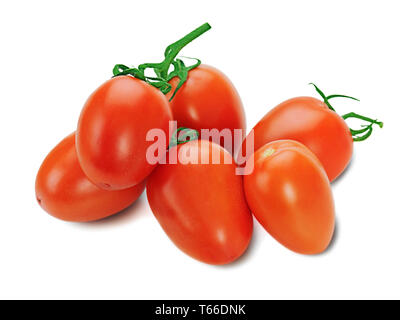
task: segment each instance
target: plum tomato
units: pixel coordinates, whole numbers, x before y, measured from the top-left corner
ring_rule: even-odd
[[[99,188],[88,180],[84,174],[79,164],[75,148],[75,132],[61,141],[47,156],[43,162],[37,174],[35,187],[37,200],[41,207],[50,214],[55,217],[66,221],[83,222],[92,221],[104,218],[118,212],[132,204],[142,193],[145,186],[144,182],[125,190],[107,191]]]
[[[150,206],[158,222],[175,245],[188,255],[205,263],[218,265],[230,263],[241,256],[248,246],[252,235],[253,225],[252,216],[247,205],[244,194],[242,176],[236,175],[236,166],[230,153],[217,144],[206,140],[195,140],[170,148],[169,152],[177,152],[178,156],[189,155],[190,160],[173,163],[167,161],[156,168],[148,179],[147,188],[147,195]],[[212,163],[212,154],[220,157],[221,163]],[[229,160],[224,162],[224,157]]]
[[[279,242],[291,250],[305,254],[315,254],[323,252],[329,244],[333,234],[335,222],[334,211],[334,203],[329,181],[320,162],[312,152],[299,142],[287,140],[282,140],[266,144],[260,148],[252,155],[254,162],[254,169],[252,173],[244,176],[244,186],[247,202],[252,212],[264,228]]]
[[[254,150],[258,149],[267,143],[277,140],[288,139],[297,141],[305,145],[315,154],[322,164],[331,182],[342,173],[349,163],[351,159],[353,151],[353,140],[351,132],[343,118],[335,112],[329,109],[325,103],[313,97],[296,97],[283,102],[274,108],[269,112],[258,122],[254,128]],[[246,150],[245,144],[245,140],[241,150]]]
[[[89,179],[99,187],[109,190],[125,189],[140,183],[149,175],[156,165],[148,162],[146,158],[146,150],[154,142],[146,140],[146,136],[150,129],[162,129],[168,137],[169,123],[172,115],[167,99],[159,90],[143,81],[130,76],[118,76],[109,80],[99,87],[88,99],[81,113],[76,134],[77,138],[76,144],[78,157],[82,169]]]
[[[189,72],[187,79],[170,102],[170,104],[174,118],[177,122],[178,127],[186,127],[194,129],[200,132],[201,129],[217,129],[221,131],[228,128],[233,139],[234,135],[234,129],[238,129],[242,130],[242,140],[245,136],[246,132],[246,125],[245,114],[239,94],[229,79],[221,72],[215,68],[207,65],[202,64]],[[173,90],[166,96],[170,99],[179,81],[178,77],[174,77],[170,82]],[[233,154],[234,147],[239,148],[242,141],[235,141],[236,146],[225,145],[225,148]],[[221,145],[225,142],[222,138]]]

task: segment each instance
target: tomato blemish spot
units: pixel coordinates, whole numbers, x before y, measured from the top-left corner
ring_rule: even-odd
[[[270,148],[268,148],[268,149],[264,151],[263,155],[265,158],[271,156],[275,151],[274,149]]]

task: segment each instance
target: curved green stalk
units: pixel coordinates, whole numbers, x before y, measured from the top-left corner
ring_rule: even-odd
[[[372,133],[374,124],[379,126],[381,129],[383,126],[383,122],[353,112],[349,112],[341,117],[345,120],[351,118],[359,119],[365,121],[369,123],[368,125],[362,125],[363,129],[355,129],[349,128],[351,134],[353,138],[353,141],[357,142],[359,141],[363,141],[370,137]],[[326,96],[314,83],[310,83],[310,85],[313,85],[315,89],[322,98],[324,102],[332,111],[336,112],[334,108],[330,104],[329,100],[333,98],[346,98],[351,99],[357,101],[361,101],[358,99],[350,96],[337,94]]]
[[[191,66],[186,67],[183,61],[175,58],[184,47],[207,31],[211,29],[211,26],[207,22],[194,30],[179,40],[166,47],[164,54],[164,60],[159,63],[144,63],[139,65],[138,68],[130,68],[122,64],[115,65],[113,69],[113,76],[130,75],[144,81],[160,90],[162,93],[166,94],[170,92],[172,88],[168,81],[169,81],[174,77],[179,77],[179,83],[170,100],[172,100],[176,93],[186,80],[189,71],[201,64],[201,60],[197,59],[197,63]],[[156,77],[152,77],[146,76],[146,69],[152,69],[156,75]],[[175,68],[172,72],[168,73],[171,65]]]

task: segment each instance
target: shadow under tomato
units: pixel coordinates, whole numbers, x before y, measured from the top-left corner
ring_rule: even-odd
[[[146,194],[144,191],[141,196],[133,203],[128,207],[117,213],[99,220],[88,222],[77,223],[78,227],[89,228],[108,227],[112,226],[116,226],[127,223],[127,222],[131,222],[142,217],[146,215],[146,209],[145,211],[146,201]]]
[[[338,219],[336,218],[335,222],[335,226],[334,233],[333,233],[331,241],[327,248],[322,253],[315,255],[317,256],[321,256],[327,254],[334,249],[335,246],[337,241],[340,228],[339,227]]]
[[[213,267],[222,268],[229,268],[236,267],[241,264],[246,262],[254,253],[261,242],[261,238],[266,231],[263,228],[257,221],[253,216],[253,232],[252,237],[246,251],[236,260],[231,263]]]
[[[253,253],[261,241],[261,238],[264,237],[266,232],[262,226],[254,219],[254,227],[253,236],[249,245],[247,249],[243,255],[233,262],[229,264],[220,266],[214,266],[220,268],[226,268],[235,267],[243,263],[253,255]],[[318,254],[310,255],[304,255],[290,251],[294,254],[301,255],[307,257],[315,257],[322,256],[328,253],[333,250],[335,246],[337,241],[340,228],[339,227],[338,219],[336,217],[335,223],[335,227],[330,244],[328,246],[324,251]],[[291,251],[283,246],[282,245],[282,250],[286,250]],[[274,242],[276,240],[271,237]]]
[[[343,172],[332,182],[331,183],[332,186],[337,185],[335,184],[340,183],[343,178],[347,175],[351,168],[353,164],[354,157],[354,153],[352,157],[352,158],[347,166]]]

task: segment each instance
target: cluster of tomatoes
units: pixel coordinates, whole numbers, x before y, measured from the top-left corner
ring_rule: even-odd
[[[245,114],[239,95],[227,77],[215,68],[201,64],[199,60],[189,68],[176,56],[183,47],[211,27],[205,24],[166,48],[164,61],[160,63],[145,63],[134,69],[118,64],[114,69],[114,77],[102,84],[87,100],[80,116],[77,130],[62,141],[47,155],[36,177],[36,197],[43,209],[59,219],[78,222],[94,221],[112,215],[131,205],[142,193],[146,187],[149,204],[159,223],[176,246],[192,257],[209,264],[226,264],[235,260],[244,253],[251,239],[253,227],[253,215],[276,240],[293,251],[306,254],[315,254],[324,251],[330,243],[335,226],[334,205],[330,183],[344,171],[352,155],[353,141],[365,140],[372,132],[373,125],[383,126],[381,122],[353,113],[340,117],[330,104],[330,99],[341,97],[354,98],[341,95],[326,96],[315,86],[324,101],[309,97],[300,97],[287,100],[270,111],[253,129],[254,139],[254,151],[244,155],[244,165],[250,162],[254,164],[252,170],[243,176],[237,174],[238,167],[232,153],[214,141],[198,139],[171,144],[161,157],[165,160],[160,163],[150,163],[145,154],[153,142],[147,139],[148,131],[157,128],[167,133],[168,141],[172,139],[169,129],[169,121],[176,120],[179,126],[195,130],[208,129],[229,130],[233,137],[235,129],[246,133]],[[195,161],[171,162],[166,155],[173,152],[194,155]],[[358,118],[369,123],[358,130],[349,129],[344,120],[349,117]],[[216,153],[226,161],[214,164],[213,157]],[[249,136],[241,143],[243,152],[249,144]],[[147,76],[145,71],[150,68],[156,76]]]

